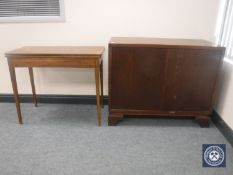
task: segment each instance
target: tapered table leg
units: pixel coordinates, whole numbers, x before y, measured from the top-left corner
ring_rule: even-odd
[[[101,107],[104,108],[104,102],[103,89],[103,61],[101,61],[100,68],[100,73],[101,87]]]
[[[101,118],[100,103],[100,91],[99,93],[100,89],[100,68],[98,64],[95,69],[95,73],[96,89],[96,94],[97,108],[98,122],[98,126],[101,126]]]
[[[34,80],[33,69],[32,67],[27,68],[29,69],[30,80],[32,89],[33,97],[33,102],[36,108],[37,106],[37,100],[35,86]]]
[[[20,102],[18,92],[17,83],[15,71],[15,68],[9,65],[9,69],[11,78],[12,86],[14,94],[16,107],[17,112],[18,116],[19,123],[22,124],[23,124],[22,116],[21,113]]]

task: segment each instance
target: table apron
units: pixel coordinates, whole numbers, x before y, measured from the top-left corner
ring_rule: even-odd
[[[28,57],[20,57],[22,58],[14,57],[9,57],[8,60],[9,65],[15,67],[69,67],[88,68],[94,68],[98,66],[101,62],[101,58],[97,57],[84,57],[76,58],[70,57],[72,58],[67,57],[61,58],[62,57],[52,58],[46,58]]]

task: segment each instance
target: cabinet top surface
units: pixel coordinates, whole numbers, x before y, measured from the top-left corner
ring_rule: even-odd
[[[104,51],[104,47],[100,46],[27,46],[25,47],[24,47],[10,51],[6,53],[6,56],[11,55],[85,55],[96,56],[100,56],[102,55]]]
[[[159,45],[164,46],[162,45],[171,46],[195,46],[212,47],[216,47],[216,45],[208,41],[199,39],[178,39],[160,38],[149,38],[131,37],[114,37],[110,39],[110,44],[114,44],[118,45],[118,44],[140,45]]]

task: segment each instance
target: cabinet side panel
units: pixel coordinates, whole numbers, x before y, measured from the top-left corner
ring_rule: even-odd
[[[147,47],[116,47],[112,47],[111,72],[111,109],[121,109],[144,110],[156,110],[160,109],[160,104],[162,96],[162,86],[164,78],[164,71],[165,57],[166,53],[165,49],[159,49]]]

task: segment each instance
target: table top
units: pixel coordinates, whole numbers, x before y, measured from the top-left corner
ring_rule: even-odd
[[[100,56],[102,55],[104,51],[104,47],[102,46],[26,46],[21,48],[20,48],[10,51],[5,54],[6,56],[19,55],[26,55],[24,56],[33,55],[42,55],[40,56],[49,55],[72,55],[91,56]]]
[[[116,44],[116,45],[120,44],[139,45],[157,45],[176,46],[195,46],[212,47],[216,46],[216,45],[208,41],[199,39],[179,39],[161,38],[149,38],[131,37],[114,37],[110,39],[110,44]]]

